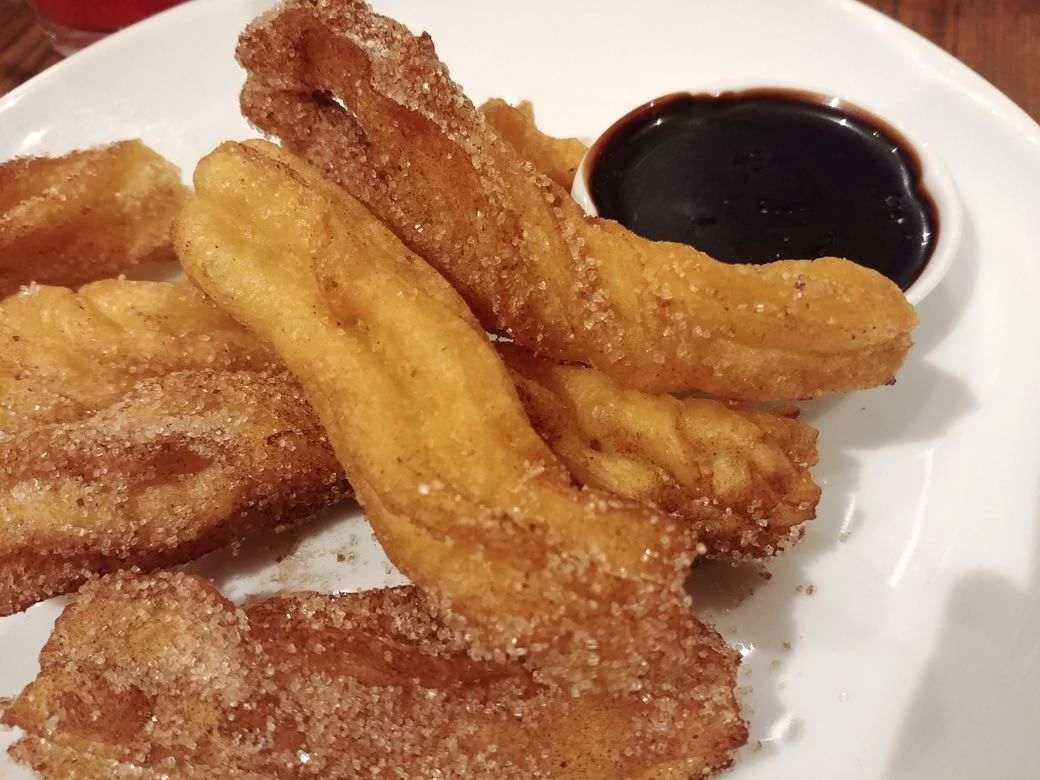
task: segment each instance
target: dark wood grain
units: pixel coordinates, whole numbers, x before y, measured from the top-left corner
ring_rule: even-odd
[[[1035,119],[1040,120],[1040,0],[864,0],[868,4],[897,19],[953,54],[996,86],[1021,106]]]
[[[952,53],[980,73],[1007,94],[1036,119],[1040,119],[1040,0],[863,0],[868,4],[897,19]],[[58,60],[59,56],[51,51],[43,34],[35,24],[32,13],[24,3],[13,0],[0,0],[0,95],[8,91]]]
[[[0,0],[0,94],[4,94],[61,59],[60,55],[53,51],[46,37],[37,25],[33,14],[26,4],[9,0]]]

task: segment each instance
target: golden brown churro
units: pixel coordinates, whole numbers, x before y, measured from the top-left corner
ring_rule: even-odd
[[[770,412],[731,408],[710,399],[682,399],[627,389],[596,369],[564,365],[542,359],[512,345],[499,345],[499,351],[513,375],[523,404],[536,430],[579,482],[671,512],[689,523],[708,556],[720,558],[764,557],[777,553],[801,536],[803,524],[814,517],[820,493],[808,470],[816,461],[816,431],[808,425]]]
[[[478,655],[497,657],[536,655],[545,667],[559,654],[576,689],[601,678],[631,683],[631,669],[644,651],[630,636],[687,621],[679,586],[693,547],[687,523],[595,490],[574,488],[570,476],[530,426],[510,378],[481,329],[452,287],[405,247],[358,202],[297,159],[268,143],[224,144],[200,162],[195,175],[196,192],[175,224],[175,243],[186,271],[215,301],[271,345],[304,387],[389,558],[434,600],[447,622],[466,631]]]
[[[144,577],[121,574],[90,585],[60,619],[41,657],[41,674],[6,712],[5,721],[27,733],[12,752],[47,778],[105,780],[112,777],[237,778],[590,778],[698,778],[727,762],[744,729],[731,710],[730,653],[707,651],[701,638],[691,635],[676,650],[697,653],[696,662],[649,673],[646,694],[573,696],[538,684],[521,664],[474,661],[429,614],[424,598],[412,587],[336,596],[309,593],[275,597],[237,609],[201,579],[177,573]]]
[[[115,275],[142,261],[174,259],[169,240],[169,227],[186,194],[178,169],[137,139],[71,153],[61,157],[17,158],[0,165],[0,299],[30,282],[71,286]]]
[[[184,562],[261,528],[271,529],[306,517],[346,496],[347,486],[324,435],[297,384],[265,349],[187,284],[111,281],[93,284],[76,293],[63,288],[38,288],[0,303],[0,451],[0,615],[17,611],[45,598],[74,590],[86,579],[117,568],[152,568]]]
[[[111,280],[86,285],[77,292],[65,288],[35,286],[0,302],[0,433],[9,435],[41,424],[73,421],[115,402],[140,379],[193,369],[256,370],[279,367],[273,354],[217,308],[191,284]]]
[[[497,97],[481,105],[479,110],[488,123],[501,138],[513,148],[521,159],[529,161],[541,172],[566,191],[570,191],[575,173],[588,147],[577,138],[556,138],[541,132],[535,123],[534,108],[530,101],[523,101],[515,107]]]
[[[633,388],[676,391],[695,388],[729,398],[762,399],[802,398],[891,382],[906,354],[917,315],[896,286],[877,273],[841,259],[787,260],[760,266],[723,264],[688,246],[644,240],[614,222],[586,218],[567,194],[500,138],[449,77],[428,36],[415,37],[399,23],[377,15],[361,0],[290,0],[252,24],[240,38],[239,59],[250,74],[242,95],[243,113],[260,128],[275,135],[362,201],[412,249],[446,275],[489,329],[500,331],[541,356],[593,365]]]

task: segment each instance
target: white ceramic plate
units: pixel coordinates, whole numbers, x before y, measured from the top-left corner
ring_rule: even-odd
[[[806,413],[822,430],[818,477],[826,489],[819,516],[801,545],[771,566],[772,580],[723,569],[699,577],[716,583],[706,595],[726,636],[744,650],[743,697],[752,728],[751,745],[740,755],[733,778],[1023,778],[1033,776],[1040,756],[1040,534],[1038,528],[1040,353],[1034,343],[1040,320],[1036,235],[1040,205],[1040,127],[988,84],[946,54],[881,16],[849,0],[659,0],[642,4],[540,0],[506,4],[472,0],[433,4],[415,0],[381,0],[377,8],[433,35],[441,54],[476,101],[492,95],[534,99],[544,128],[556,132],[593,137],[622,112],[654,95],[721,82],[800,84],[871,106],[924,142],[949,167],[965,208],[965,232],[959,257],[940,286],[921,307],[917,345],[896,386],[811,404]],[[242,75],[231,57],[238,32],[266,1],[197,0],[113,37],[74,57],[0,100],[0,156],[60,151],[137,135],[190,171],[196,160],[221,140],[251,135],[236,106]],[[233,596],[286,587],[357,589],[396,581],[359,518],[345,523],[332,520],[295,538],[253,547],[237,559],[221,554],[202,565]],[[0,622],[0,696],[15,694],[35,673],[36,654],[59,607],[51,602]],[[355,561],[336,564],[337,552]]]

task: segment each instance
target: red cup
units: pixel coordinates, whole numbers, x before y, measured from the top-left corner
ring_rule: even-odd
[[[55,48],[65,56],[115,31],[179,3],[185,0],[94,0],[88,3],[81,0],[31,0],[41,25],[50,37]]]

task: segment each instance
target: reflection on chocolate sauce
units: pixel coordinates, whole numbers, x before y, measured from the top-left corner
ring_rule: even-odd
[[[845,257],[879,271],[906,289],[919,275],[934,248],[938,229],[937,209],[921,182],[921,166],[913,151],[894,129],[862,110],[835,108],[816,95],[780,89],[762,89],[716,95],[678,94],[662,98],[629,114],[604,135],[589,155],[587,188],[601,216],[614,219],[647,238],[685,242],[723,261],[761,263],[783,258]]]

